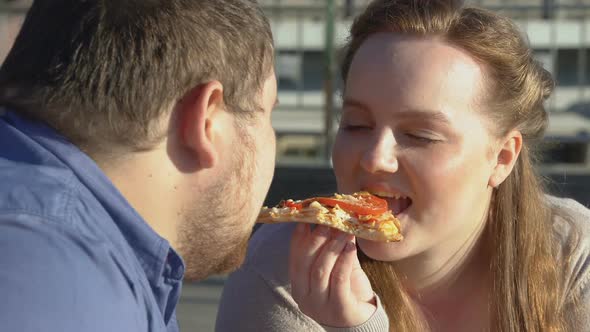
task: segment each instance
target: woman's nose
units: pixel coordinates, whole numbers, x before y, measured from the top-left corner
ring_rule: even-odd
[[[381,134],[367,149],[364,153],[361,160],[361,167],[370,173],[384,172],[391,173],[398,171],[398,160],[396,154],[396,146],[397,144],[394,135],[389,131]]]

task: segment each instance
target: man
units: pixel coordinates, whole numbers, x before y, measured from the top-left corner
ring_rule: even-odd
[[[275,139],[269,116],[276,100],[272,37],[269,24],[253,0],[35,0],[19,34],[0,71],[0,190],[0,324],[2,331],[178,331],[175,311],[182,279],[199,280],[211,274],[231,271],[241,263],[253,224],[270,184],[274,168]]]

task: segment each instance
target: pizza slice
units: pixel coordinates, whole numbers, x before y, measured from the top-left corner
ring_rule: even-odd
[[[395,242],[404,239],[400,232],[401,226],[399,221],[388,208],[387,201],[367,192],[359,192],[350,195],[344,194],[336,194],[330,197],[315,197],[302,200],[284,200],[274,207],[263,207],[257,220],[258,223],[302,222],[329,226],[365,239],[383,242]]]

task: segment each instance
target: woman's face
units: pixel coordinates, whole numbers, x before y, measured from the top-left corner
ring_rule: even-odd
[[[396,261],[422,254],[427,255],[458,249],[480,230],[486,218],[491,191],[488,185],[495,164],[492,146],[495,141],[489,133],[489,125],[481,113],[479,100],[482,95],[483,75],[481,66],[465,52],[435,39],[418,38],[387,33],[371,35],[360,47],[353,60],[347,80],[343,103],[343,113],[333,152],[333,162],[340,192],[368,191],[388,198],[389,206],[401,221],[404,240],[398,243],[381,243],[358,239],[359,246],[370,258],[387,261]]]

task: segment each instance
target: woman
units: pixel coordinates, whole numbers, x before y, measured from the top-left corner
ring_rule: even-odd
[[[333,163],[339,192],[369,191],[385,198],[402,223],[403,242],[386,244],[357,239],[358,253],[362,270],[355,267],[358,262],[351,237],[317,226],[313,231],[302,225],[265,226],[255,234],[245,266],[228,280],[218,318],[218,330],[265,330],[288,331],[332,329],[351,331],[387,331],[383,310],[388,314],[391,331],[548,331],[584,331],[590,324],[590,212],[576,202],[545,196],[533,168],[534,151],[548,123],[543,103],[554,89],[550,74],[533,59],[532,52],[512,22],[487,10],[463,7],[458,0],[376,0],[353,24],[342,67],[345,86],[341,121],[333,152]]]

